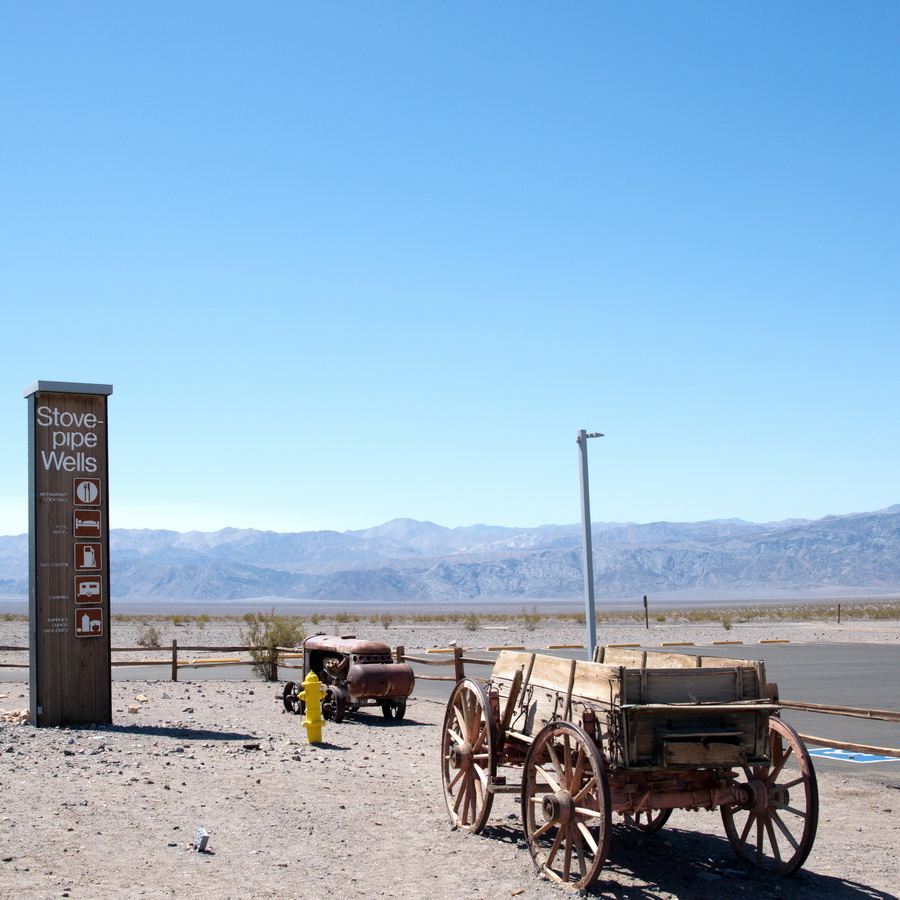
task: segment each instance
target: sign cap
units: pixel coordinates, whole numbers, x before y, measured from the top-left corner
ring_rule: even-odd
[[[111,395],[113,391],[113,385],[58,382],[54,381],[37,381],[25,389],[23,396],[27,398],[33,394],[42,392],[53,393],[87,394],[100,395]]]

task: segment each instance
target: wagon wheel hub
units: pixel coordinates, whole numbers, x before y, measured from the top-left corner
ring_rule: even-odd
[[[562,790],[554,794],[546,794],[542,801],[542,813],[546,822],[558,823],[564,825],[570,822],[574,814],[575,806],[572,795],[567,791]]]
[[[744,804],[746,809],[753,813],[762,813],[769,805],[769,794],[765,782],[759,779],[753,779],[747,783],[746,788],[749,794],[748,801]]]
[[[449,750],[449,762],[450,768],[457,770],[461,769],[465,770],[472,766],[473,758],[473,751],[470,742],[463,742],[461,743],[454,743]]]

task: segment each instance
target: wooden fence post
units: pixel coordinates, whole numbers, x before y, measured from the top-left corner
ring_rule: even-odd
[[[397,663],[402,663],[405,655],[405,647],[399,644],[396,648],[396,659]]]
[[[171,681],[178,682],[178,667],[177,644],[177,640],[173,639],[172,642],[172,652],[171,675]]]
[[[456,680],[459,681],[465,677],[463,660],[462,656],[464,651],[459,647],[454,647],[453,651],[454,669]]]
[[[278,681],[278,648],[274,646],[270,648],[270,680],[274,682]]]

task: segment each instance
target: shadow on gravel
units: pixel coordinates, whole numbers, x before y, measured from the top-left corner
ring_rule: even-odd
[[[670,827],[654,835],[640,835],[618,824],[613,830],[609,856],[590,895],[611,900],[658,900],[662,897],[673,897],[679,900],[709,900],[721,897],[739,897],[748,900],[770,900],[774,897],[808,900],[897,900],[896,896],[864,885],[803,870],[793,877],[787,878],[746,866],[734,855],[727,839]],[[484,838],[501,842],[519,849],[525,862],[529,858],[522,828],[517,816],[509,816],[507,822],[488,824],[480,835]]]
[[[406,717],[401,720],[387,719],[380,715],[355,712],[344,721],[349,722],[355,722],[359,724],[363,724],[367,727],[383,728],[434,727],[434,725],[424,722],[420,722],[412,718]]]
[[[486,837],[506,843],[513,846],[517,846],[527,853],[527,849],[522,828],[518,821],[517,815],[515,821],[508,824],[490,824],[485,827],[482,834]]]
[[[94,733],[107,733],[141,735],[164,737],[182,740],[217,741],[246,741],[259,742],[260,738],[256,735],[249,733],[178,727],[168,727],[156,725],[135,725],[113,725],[83,729],[72,728],[72,730],[88,730]]]
[[[621,826],[614,826],[609,858],[593,891],[594,896],[617,898],[627,895],[630,900],[658,900],[661,894],[670,894],[682,900],[708,900],[713,896],[736,896],[753,900],[770,900],[774,896],[821,900],[897,900],[893,895],[861,884],[804,870],[791,877],[780,876],[746,865],[735,856],[727,838],[673,828],[666,828],[653,835],[641,835]],[[610,874],[618,874],[639,884],[621,885],[608,880]]]

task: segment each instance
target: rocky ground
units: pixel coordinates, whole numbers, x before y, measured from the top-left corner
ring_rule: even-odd
[[[534,875],[513,796],[499,795],[486,833],[476,836],[451,831],[441,788],[438,749],[444,702],[423,697],[411,701],[405,721],[386,721],[377,709],[325,727],[324,744],[308,745],[300,717],[284,713],[277,686],[259,680],[191,682],[187,671],[180,681],[113,681],[114,726],[35,730],[29,724],[0,723],[0,897],[9,898],[243,898],[455,898],[560,898],[567,893]],[[715,897],[886,900],[900,896],[900,784],[874,783],[849,775],[819,774],[822,806],[817,842],[805,868],[791,880],[747,869],[734,858],[717,813],[676,812],[662,832],[645,837],[615,825],[610,856],[594,895],[619,900],[690,900]],[[455,642],[468,647],[525,644],[535,647],[583,641],[579,628],[500,631],[366,626],[364,636],[422,651]],[[709,635],[694,625],[654,630],[656,641],[767,640],[900,641],[900,623],[835,631],[833,626],[711,627]],[[172,626],[162,636],[164,644],[175,637],[181,645],[235,645],[237,625],[211,622],[202,629]],[[28,707],[27,682],[0,682],[0,711]],[[644,628],[625,627],[601,638],[608,643],[649,642]],[[0,625],[0,645],[15,645],[25,637],[23,622]],[[132,646],[141,623],[131,623],[112,633],[115,646]],[[194,841],[200,828],[209,833],[206,850],[198,853]]]

